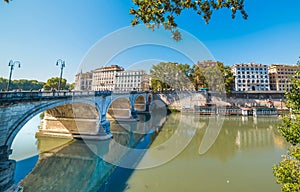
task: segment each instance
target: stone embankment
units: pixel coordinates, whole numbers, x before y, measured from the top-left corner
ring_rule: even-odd
[[[165,103],[171,109],[178,109],[176,110],[188,109],[193,110],[195,106],[203,106],[209,104],[215,104],[218,106],[229,106],[246,107],[244,106],[252,107],[259,106],[274,107],[280,110],[288,110],[284,103],[285,99],[279,97],[272,99],[272,95],[267,95],[262,96],[258,95],[257,98],[253,97],[253,93],[249,98],[245,98],[244,93],[242,98],[235,95],[215,95],[215,96],[206,92],[179,92],[177,93],[160,93],[156,94],[154,99],[158,99]]]

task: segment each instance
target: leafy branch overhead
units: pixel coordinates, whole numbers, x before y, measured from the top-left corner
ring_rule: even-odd
[[[130,14],[135,16],[131,23],[134,26],[142,22],[142,23],[146,24],[148,28],[154,30],[154,28],[163,25],[166,30],[170,30],[173,34],[173,38],[176,40],[181,40],[175,38],[181,38],[180,34],[178,34],[178,30],[175,30],[178,26],[175,20],[176,16],[179,16],[183,10],[189,9],[195,11],[199,15],[205,20],[206,24],[208,24],[211,18],[213,11],[224,8],[231,9],[232,15],[233,20],[238,10],[242,15],[245,20],[248,16],[244,8],[244,0],[156,0],[158,1],[150,0],[132,0],[135,6],[135,7],[130,9]]]

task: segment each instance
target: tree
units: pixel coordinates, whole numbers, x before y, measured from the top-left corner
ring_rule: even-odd
[[[36,80],[33,80],[21,79],[19,80],[15,80],[11,81],[11,86],[10,84],[11,89],[16,90],[16,89],[25,90],[39,90],[43,87],[44,83],[45,82],[40,82]],[[0,78],[0,88],[1,90],[5,90],[7,88],[8,80],[4,78]]]
[[[212,91],[222,92],[226,91],[226,93],[231,93],[234,82],[234,77],[229,66],[224,66],[223,62],[216,62],[216,66],[202,66],[197,64],[193,66],[192,80],[194,85],[195,89],[198,90],[201,88],[208,88]]]
[[[218,67],[222,74],[224,82],[225,88],[226,93],[231,93],[234,86],[234,76],[232,72],[230,67],[229,66],[225,66],[222,62],[217,62]]]
[[[1,90],[5,90],[7,88],[8,80],[4,78],[0,77],[0,88]]]
[[[72,84],[67,84],[67,89],[69,90],[73,90],[75,86],[75,83],[70,83]]]
[[[53,77],[49,79],[48,79],[44,86],[42,87],[46,90],[51,90],[55,89],[58,90],[58,87],[60,79],[59,77]],[[60,86],[62,90],[64,90],[68,89],[67,84],[67,80],[63,78],[62,77],[61,85],[62,86]]]
[[[208,88],[208,83],[205,78],[204,73],[204,72],[203,68],[199,65],[193,65],[193,71],[192,78],[193,84],[196,90],[199,90],[201,88]]]
[[[141,22],[145,24],[149,28],[153,30],[156,26],[157,28],[162,24],[166,30],[170,30],[173,35],[173,39],[177,40],[177,41],[181,40],[181,35],[177,29],[176,31],[177,25],[176,21],[176,16],[178,16],[185,10],[192,10],[194,11],[205,20],[206,24],[208,24],[212,16],[213,10],[218,10],[224,8],[231,9],[232,15],[233,20],[238,10],[241,13],[244,19],[247,19],[248,15],[244,9],[244,0],[207,0],[203,1],[199,0],[160,0],[156,1],[150,0],[132,0],[135,6],[130,9],[130,14],[135,16],[131,23],[134,26]]]
[[[151,67],[150,71],[150,75],[152,79],[151,81],[151,85],[153,89],[153,91],[166,91],[171,89],[172,90],[189,90],[193,89],[192,82],[190,78],[192,74],[192,70],[188,64],[180,64],[172,62],[162,62],[160,63]]]
[[[292,89],[290,92],[286,92],[287,103],[286,101],[287,107],[291,109],[290,114],[283,117],[282,124],[278,127],[279,131],[291,145],[290,149],[288,150],[287,155],[283,155],[283,160],[278,164],[273,167],[274,172],[273,172],[276,179],[277,183],[282,185],[281,189],[285,192],[293,192],[300,191],[300,130],[300,80],[296,77],[300,77],[300,71],[296,71],[296,76],[291,79]],[[298,62],[298,66],[300,67],[300,62]]]

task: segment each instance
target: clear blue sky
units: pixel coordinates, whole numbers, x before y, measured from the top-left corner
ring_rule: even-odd
[[[13,71],[13,79],[34,79],[45,81],[50,77],[59,76],[59,69],[55,64],[56,60],[60,58],[66,61],[64,76],[70,82],[74,82],[74,75],[78,72],[79,66],[88,50],[100,39],[114,31],[129,25],[132,17],[129,13],[129,9],[132,5],[130,0],[55,0],[15,0],[8,4],[0,1],[0,77],[8,77],[9,69],[7,65],[10,59],[21,61],[22,67]],[[216,59],[223,62],[227,65],[244,62],[255,62],[267,64],[277,63],[290,64],[295,64],[300,54],[300,17],[299,12],[300,0],[291,0],[287,2],[278,0],[246,0],[246,10],[249,15],[248,20],[243,20],[239,13],[234,21],[229,10],[215,11],[209,25],[205,25],[202,19],[189,11],[185,11],[178,19],[179,27],[195,36],[205,45]],[[120,59],[115,59],[116,64],[122,65],[137,61],[131,58],[124,57]],[[145,47],[140,51],[144,53],[154,51],[153,46],[147,51]],[[167,51],[166,55],[170,56],[172,53]],[[173,61],[177,60],[174,52]],[[144,58],[148,60],[157,58]],[[159,57],[166,60],[168,58]]]

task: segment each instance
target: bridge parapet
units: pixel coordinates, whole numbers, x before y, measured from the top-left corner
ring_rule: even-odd
[[[65,98],[78,97],[82,97],[101,96],[109,96],[113,93],[110,91],[62,91],[54,92],[48,91],[44,92],[34,91],[23,91],[21,92],[0,92],[0,101],[2,102],[17,101],[34,100],[53,99]]]

